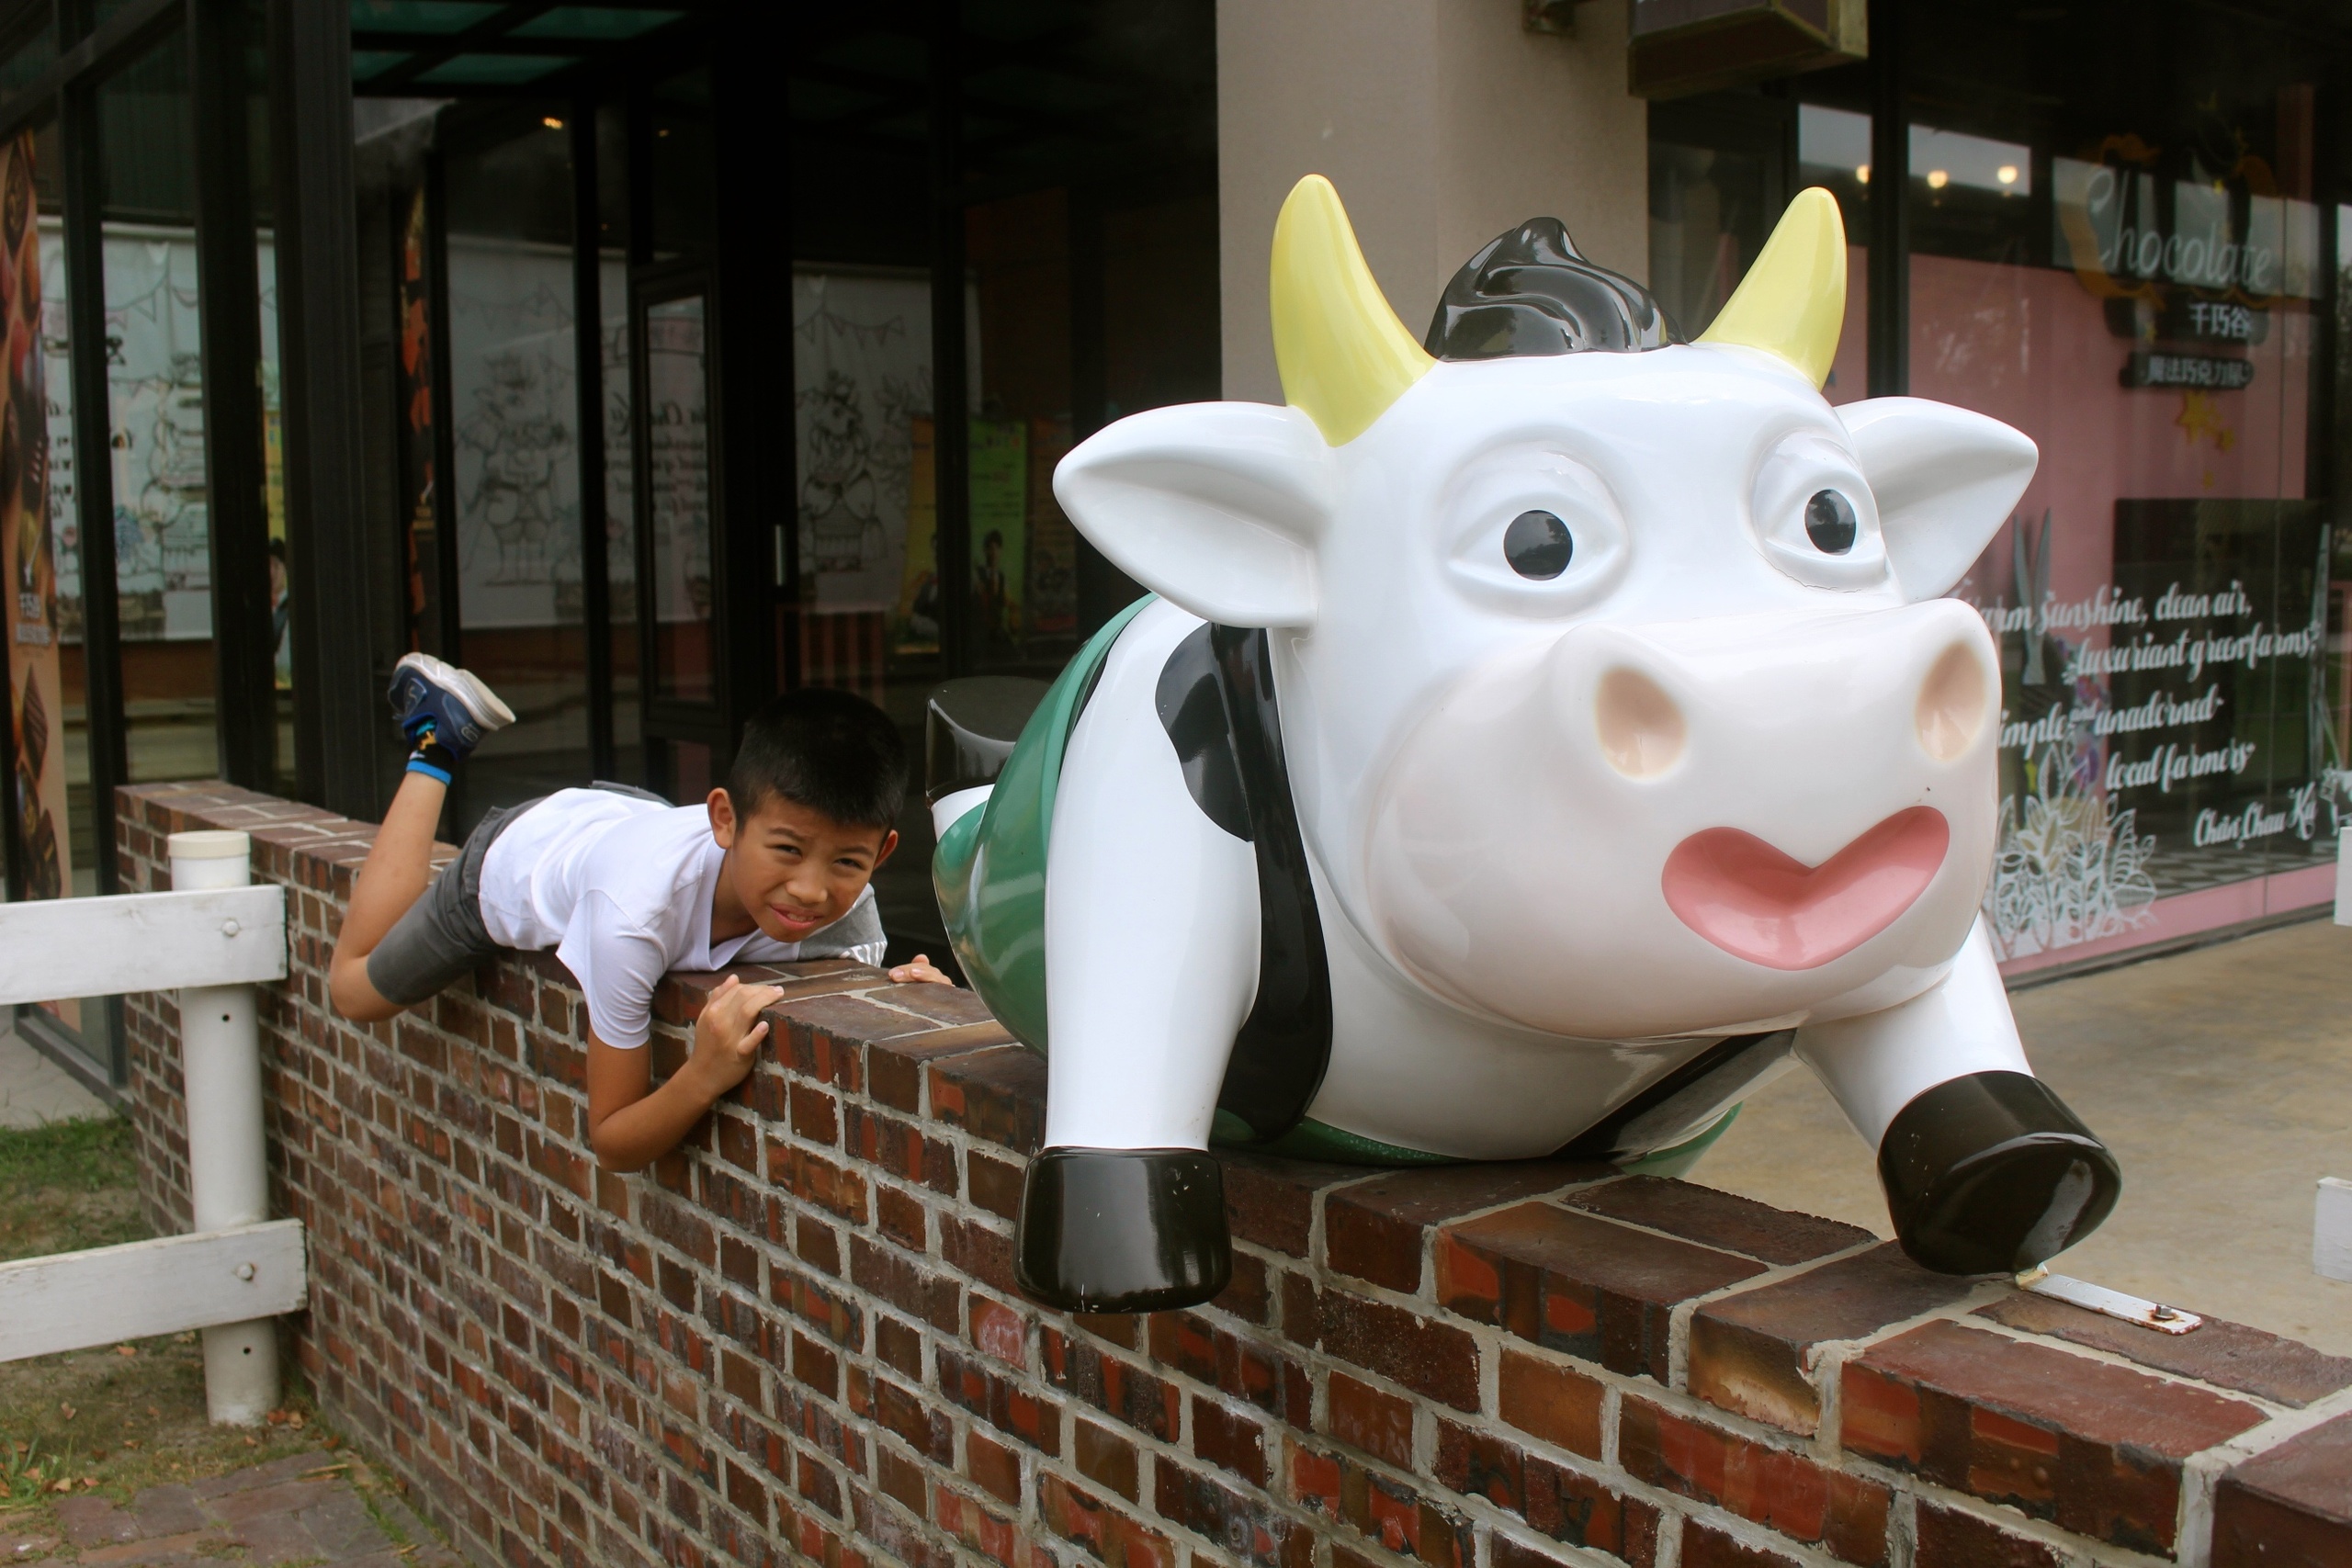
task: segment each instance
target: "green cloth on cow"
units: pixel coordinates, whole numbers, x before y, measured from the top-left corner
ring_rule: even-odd
[[[1072,658],[1032,714],[982,808],[965,814],[943,834],[933,857],[933,881],[947,934],[968,981],[992,1012],[1016,1037],[1042,1053],[1046,1049],[1045,914],[1046,869],[1055,799],[1068,740],[1118,636],[1155,597],[1148,594],[1112,617]]]

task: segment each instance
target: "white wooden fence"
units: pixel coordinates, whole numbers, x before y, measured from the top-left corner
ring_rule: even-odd
[[[0,1264],[0,1361],[191,1329],[203,1330],[209,1413],[215,1423],[254,1425],[277,1404],[280,1387],[274,1315],[300,1309],[307,1296],[305,1238],[299,1220],[269,1221],[255,985],[288,975],[286,891],[277,886],[250,886],[250,840],[245,832],[211,830],[174,834],[169,841],[175,892],[0,905],[0,1004],[178,988],[194,1232],[182,1235]]]

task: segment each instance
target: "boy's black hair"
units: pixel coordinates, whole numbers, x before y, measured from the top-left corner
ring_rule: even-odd
[[[739,818],[748,818],[771,797],[781,797],[847,825],[893,829],[903,806],[910,781],[910,765],[899,730],[877,706],[853,694],[836,689],[810,687],[787,692],[768,703],[748,721],[724,785]]]

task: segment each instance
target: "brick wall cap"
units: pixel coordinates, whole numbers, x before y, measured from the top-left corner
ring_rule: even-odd
[[[1976,1314],[2008,1326],[2110,1352],[2144,1366],[2247,1393],[2297,1409],[2352,1385],[2352,1359],[2331,1356],[2304,1344],[2243,1325],[2209,1317],[2191,1334],[2173,1335],[2125,1322],[2044,1296],[2022,1292],[1977,1309]]]
[[[1860,1368],[1936,1390],[1979,1406],[2095,1441],[2180,1460],[2225,1441],[2267,1418],[2259,1407],[2202,1388],[1960,1325],[1936,1321],[1874,1347],[1845,1371],[1849,1381]]]
[[[2352,1413],[2319,1425],[2234,1467],[2225,1477],[2224,1485],[2240,1488],[2290,1505],[2337,1524],[2352,1528]],[[2343,1544],[2352,1548],[2352,1535]]]
[[[1773,1208],[1768,1204],[1698,1184],[1645,1176],[1632,1176],[1562,1197],[1564,1204],[1777,1265],[1794,1265],[1869,1244],[1879,1239],[1867,1230],[1843,1223]]]

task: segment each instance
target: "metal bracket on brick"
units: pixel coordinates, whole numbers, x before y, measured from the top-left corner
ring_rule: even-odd
[[[2073,1278],[2038,1269],[2017,1277],[2019,1288],[2127,1322],[2172,1335],[2187,1334],[2203,1325],[2200,1314],[2133,1296]]]

